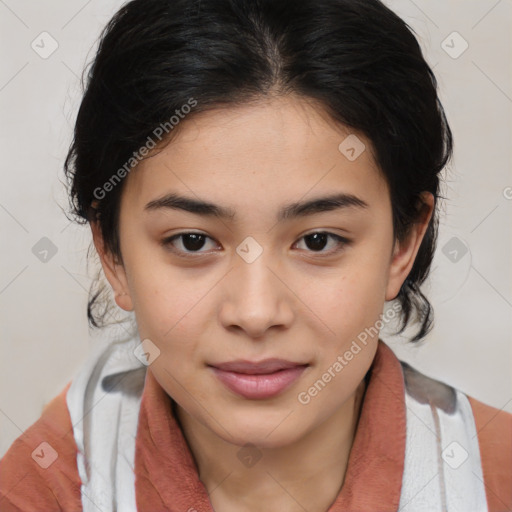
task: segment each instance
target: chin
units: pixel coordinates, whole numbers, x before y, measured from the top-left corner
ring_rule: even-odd
[[[243,447],[248,444],[256,446],[262,449],[266,448],[270,449],[283,447],[292,444],[306,434],[297,423],[297,419],[287,408],[283,408],[282,412],[278,414],[272,414],[265,417],[260,410],[256,410],[253,414],[243,414],[243,416],[234,414],[228,416],[230,420],[227,424],[220,419],[219,424],[225,425],[226,429],[231,435],[230,437],[224,430],[220,429],[215,425],[216,433],[226,441],[232,444]],[[285,418],[292,420],[289,423]]]

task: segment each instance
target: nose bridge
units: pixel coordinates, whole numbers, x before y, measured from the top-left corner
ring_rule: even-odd
[[[291,319],[291,307],[287,298],[286,288],[274,273],[276,272],[270,260],[270,251],[264,251],[262,246],[259,250],[252,240],[241,243],[237,249],[238,254],[234,260],[234,267],[229,274],[228,292],[221,308],[221,320],[226,327],[233,326],[238,326],[252,336],[258,336],[264,333],[270,326],[287,324]]]

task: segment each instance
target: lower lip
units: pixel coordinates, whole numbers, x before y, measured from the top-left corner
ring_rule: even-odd
[[[282,370],[269,374],[245,374],[221,370],[212,366],[212,369],[221,382],[229,388],[233,392],[245,398],[252,399],[263,399],[270,398],[277,395],[282,392],[300,377],[307,366],[298,366],[291,368]]]

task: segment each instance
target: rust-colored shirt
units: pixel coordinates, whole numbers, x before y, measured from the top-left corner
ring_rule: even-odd
[[[399,504],[404,464],[406,415],[404,381],[400,362],[388,346],[380,340],[372,367],[342,489],[327,512],[358,511],[397,511]],[[82,511],[80,481],[76,462],[77,450],[66,402],[68,386],[46,406],[40,419],[13,443],[0,463],[0,511]],[[135,488],[138,511],[146,512],[195,510],[199,512],[209,512],[213,510],[205,487],[199,479],[197,467],[187,443],[172,411],[170,398],[148,370],[141,403],[135,450]],[[497,409],[469,397],[477,428],[488,507],[490,512],[512,511],[512,414]]]

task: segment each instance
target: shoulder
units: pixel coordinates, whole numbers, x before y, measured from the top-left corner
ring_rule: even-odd
[[[512,414],[488,405],[471,397],[467,396],[472,408],[476,426],[480,449],[484,479],[487,493],[490,511],[512,511]]]
[[[31,511],[35,510],[56,511],[60,510],[73,511],[82,510],[80,489],[81,483],[76,464],[77,449],[73,434],[73,430],[66,402],[66,396],[70,383],[44,409],[40,418],[19,437],[13,443],[2,459],[0,465],[0,508],[3,512],[12,511]]]
[[[503,447],[505,442],[510,446],[512,442],[511,432],[512,424],[512,414],[479,401],[442,381],[437,380],[422,373],[404,361],[400,360],[405,386],[409,393],[422,403],[432,403],[450,414],[455,408],[456,396],[457,392],[463,393],[469,400],[477,428],[479,439],[493,436],[495,443]],[[502,436],[495,438],[498,433]]]
[[[468,399],[474,419],[478,440],[482,470],[489,512],[503,512],[512,510],[512,414],[488,405],[468,395],[463,393]],[[457,390],[444,382],[434,379],[423,374],[403,361],[400,361],[404,377],[404,384],[410,394],[420,403],[431,404],[449,414],[455,412]]]

